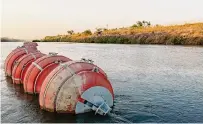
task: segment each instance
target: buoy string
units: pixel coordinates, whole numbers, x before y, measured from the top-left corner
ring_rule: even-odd
[[[43,70],[41,66],[34,62],[31,63],[34,65],[41,71]]]
[[[26,54],[28,54],[28,50],[26,48],[22,48],[25,50]]]
[[[32,53],[30,53],[32,57],[36,60],[36,56]]]
[[[44,69],[42,69],[40,73],[39,72],[36,78],[35,77],[34,87],[33,91],[35,91],[32,93],[36,93],[36,91],[37,81],[39,77],[43,71],[43,70],[51,66],[56,63],[51,63],[45,67],[44,68]]]

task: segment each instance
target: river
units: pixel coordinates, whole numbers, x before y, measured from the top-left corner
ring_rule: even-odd
[[[22,43],[1,43],[1,121],[15,123],[13,122],[23,123],[30,122],[37,123],[50,122],[54,123],[63,122],[77,123],[81,122],[85,123],[90,122],[104,123],[131,122],[137,123],[142,122],[202,122],[203,124],[203,47],[191,46],[175,46],[153,45],[130,45],[98,44],[83,44],[75,43],[71,44],[65,43],[39,43],[39,50],[44,53],[53,52],[66,56],[74,60],[78,60],[82,58],[88,58],[93,60],[95,64],[102,68],[106,72],[113,87],[115,95],[114,108],[108,116],[95,116],[94,113],[88,113],[77,115],[52,113],[40,110],[38,102],[38,96],[35,96],[24,94],[22,85],[14,85],[9,78],[5,79],[3,67],[6,56],[16,47],[22,45]]]

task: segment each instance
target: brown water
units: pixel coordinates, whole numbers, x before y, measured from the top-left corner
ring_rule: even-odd
[[[11,79],[6,79],[4,75],[3,64],[6,57],[12,50],[23,43],[1,43],[1,105],[1,122],[39,122],[96,122],[100,123],[117,122],[192,122],[203,122],[203,47],[166,46],[158,45],[117,45],[95,44],[76,44],[54,43],[39,43],[39,50],[45,53],[52,52],[57,52],[74,60],[78,60],[81,58],[88,58],[92,60],[107,73],[115,92],[115,106],[109,115],[105,117],[99,116],[95,116],[94,113],[89,113],[77,115],[51,113],[40,110],[38,102],[38,96],[35,96],[24,94],[22,86],[12,84]]]

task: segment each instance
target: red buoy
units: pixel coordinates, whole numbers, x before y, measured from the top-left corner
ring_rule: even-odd
[[[18,47],[11,52],[7,57],[5,61],[4,69],[5,71],[5,75],[8,76],[12,76],[12,71],[14,63],[23,56],[30,53],[37,51],[37,44],[35,43],[24,43],[24,45],[20,47]]]
[[[42,84],[40,93],[39,98],[40,107],[45,110],[54,112],[55,111],[59,113],[75,113],[75,114],[87,112],[93,110],[100,114],[107,114],[110,109],[113,105],[114,94],[112,87],[105,74],[103,70],[91,63],[82,61],[68,61],[70,62],[63,63],[52,71],[47,77]],[[101,106],[105,106],[106,110],[101,110]]]
[[[22,79],[24,78],[25,74],[25,73],[30,65],[31,65],[32,62],[45,55],[45,54],[42,53],[38,51],[35,51],[37,52],[26,54],[28,55],[25,55],[15,62],[15,63],[12,70],[12,75],[13,83],[18,84],[22,83]]]
[[[106,115],[111,109],[113,105],[114,95],[113,89],[108,79],[106,73],[102,69],[95,65],[94,65],[92,60],[83,59],[80,61],[73,61],[66,57],[61,55],[57,55],[57,53],[50,53],[46,55],[38,51],[36,46],[38,46],[37,43],[26,42],[22,46],[17,48],[10,53],[6,59],[5,64],[5,72],[7,76],[12,76],[13,82],[17,84],[23,83],[24,91],[31,94],[39,93],[39,100],[40,108],[49,111],[61,113],[73,113],[77,114],[91,111],[95,111],[95,114]]]
[[[60,55],[58,55],[54,53],[49,53],[51,54],[42,57],[33,62],[32,63],[29,67],[25,74],[25,76],[23,80],[24,90],[26,92],[31,94],[35,93],[39,93],[41,88],[41,86],[44,80],[49,73],[61,63],[69,61],[71,61],[72,60],[68,58]]]

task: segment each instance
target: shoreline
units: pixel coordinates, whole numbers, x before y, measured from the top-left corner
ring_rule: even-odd
[[[166,44],[168,45],[164,44],[123,44],[109,43],[89,43],[75,42],[35,42],[38,43],[50,43],[65,44],[86,44],[91,45],[89,44],[94,45],[92,44],[99,45],[127,45],[131,46],[135,45],[146,46],[148,45],[153,46],[173,46],[188,47],[201,47],[199,48],[203,47],[203,45],[180,45]],[[10,41],[12,42],[0,42],[3,43],[23,43],[23,41],[18,42],[14,42]]]
[[[50,36],[46,36],[45,38],[38,40],[33,40],[33,42],[63,42],[84,43],[90,43],[111,44],[142,44],[171,45],[203,45],[203,23],[194,23],[192,24],[177,25],[167,26],[160,26],[138,27],[128,27],[116,29],[109,29],[101,30],[98,34],[98,31],[94,32],[92,32],[89,30],[79,33],[74,33],[74,31],[68,34],[62,35]]]

